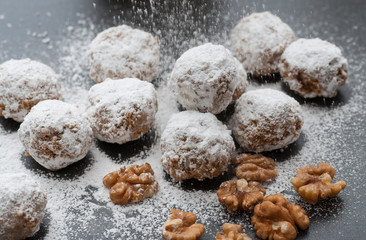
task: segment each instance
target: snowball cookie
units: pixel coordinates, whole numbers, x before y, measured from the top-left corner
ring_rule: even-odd
[[[253,152],[258,152],[269,151],[282,148],[297,140],[300,134],[303,123],[303,119],[299,103],[294,99],[279,91],[270,89],[261,89],[247,92],[238,99],[235,106],[235,111],[232,118],[232,128],[234,136],[237,141],[246,151]]]
[[[190,49],[183,54],[175,63],[169,85],[176,96],[179,103],[188,110],[197,110],[201,112],[209,112],[216,114],[221,112],[239,95],[246,91],[247,84],[247,74],[237,59],[233,56],[231,52],[221,45],[215,45],[209,43]]]
[[[18,122],[22,122],[24,118],[28,113],[32,107],[42,100],[51,99],[60,99],[60,94],[61,86],[58,79],[58,75],[49,67],[41,63],[27,59],[22,59],[20,60],[10,60],[0,65],[0,116],[7,118],[11,118]]]
[[[19,137],[26,150],[39,164],[48,169],[54,171],[65,167],[85,157],[88,152],[93,140],[93,133],[89,123],[86,118],[82,116],[78,108],[71,104],[56,100],[47,100],[41,102],[34,106],[30,112],[25,118],[18,131]]]
[[[200,180],[207,178],[213,178],[225,172],[231,160],[231,157],[235,148],[234,142],[231,136],[231,131],[223,124],[211,113],[202,113],[194,111],[184,111],[173,115],[169,120],[167,125],[161,137],[162,165],[165,171],[172,177],[174,181],[182,181],[186,179],[194,178]]]
[[[348,67],[347,60],[343,57],[339,48],[328,42],[315,38],[317,39],[299,39],[287,47],[281,58],[280,71],[284,81],[287,82],[291,90],[306,98],[312,98],[320,96],[325,97],[334,97],[337,93],[337,89],[344,85],[348,76]]]
[[[138,139],[150,129],[155,119],[155,115],[158,109],[157,94],[152,84],[135,78],[127,78],[123,79],[115,80],[108,79],[104,82],[93,86],[89,91],[88,96],[88,105],[87,114],[96,138],[102,141],[121,144]]]
[[[0,239],[9,240],[13,240],[24,239],[32,236],[39,230],[44,214],[47,202],[47,197],[41,190],[36,181],[27,175],[22,173],[17,173],[13,174],[9,173],[1,173],[0,178]]]
[[[291,28],[278,17],[268,12],[263,12],[261,13],[254,13],[249,16],[242,19],[234,28],[231,35],[234,51],[239,60],[243,65],[245,70],[252,73],[256,76],[267,75],[274,73],[279,72],[278,66],[281,55],[287,46],[296,39],[294,33]]]
[[[157,38],[148,33],[138,29],[134,29],[126,25],[120,25],[122,26],[112,27],[98,34],[97,36],[90,45],[89,57],[90,61],[90,77],[97,82],[102,82],[107,78],[116,79],[120,79],[128,77],[135,77],[147,81],[152,81],[157,70],[158,69],[160,53]]]

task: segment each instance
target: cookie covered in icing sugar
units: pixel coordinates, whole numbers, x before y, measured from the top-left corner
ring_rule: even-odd
[[[170,80],[169,85],[176,96],[177,100],[182,106],[188,110],[196,110],[202,112],[209,112],[217,114],[223,111],[229,104],[237,99],[242,93],[246,91],[247,84],[247,75],[240,63],[232,54],[232,53],[223,46],[209,43],[192,48],[185,52],[176,62],[173,69]]]
[[[115,80],[108,79],[102,83],[94,85],[89,91],[88,96],[88,104],[87,115],[92,127],[95,137],[102,141],[121,144],[138,139],[150,129],[155,120],[155,115],[158,109],[157,94],[155,88],[151,83],[134,78],[127,78],[123,79]]]
[[[71,104],[56,100],[47,100],[41,102],[34,106],[30,112],[25,118],[18,131],[19,137],[27,153],[35,159],[39,164],[48,169],[54,171],[65,167],[84,158],[88,152],[93,140],[93,133],[90,125],[86,118],[82,114],[78,108]]]
[[[32,107],[42,100],[51,99],[59,99],[61,94],[60,95],[61,86],[57,74],[49,67],[39,62],[28,59],[23,59],[19,60],[10,60],[5,62],[0,65],[0,116],[7,118],[11,118],[18,122],[22,122],[24,118],[28,113]]]
[[[234,51],[237,57],[244,67],[246,71],[253,73],[255,76],[268,75],[279,72],[278,64],[279,64],[282,53],[288,45],[296,39],[295,35],[292,29],[278,17],[268,12],[263,12],[259,13],[254,13],[240,20],[233,30],[231,36]]]
[[[213,178],[225,172],[231,160],[231,157],[235,148],[234,142],[231,136],[231,131],[211,113],[202,113],[195,111],[184,111],[171,116],[161,138],[161,143],[162,157],[161,161],[164,169],[175,181],[181,181],[192,178],[203,180],[207,178]]]
[[[316,38],[314,39],[299,39],[287,47],[281,58],[280,71],[284,81],[287,82],[291,90],[300,95],[306,98],[323,97],[335,97],[339,88],[346,83],[346,79],[348,78],[348,65],[347,60],[343,57],[340,49],[331,43]]]
[[[27,175],[22,173],[1,173],[0,178],[0,239],[8,240],[21,240],[32,236],[40,229],[40,225],[43,219],[47,202],[47,196],[40,188],[36,181]]]
[[[237,101],[235,107],[235,111],[232,117],[232,131],[237,142],[248,152],[258,152],[269,151],[282,148],[292,143],[298,139],[301,132],[303,121],[300,105],[296,100],[280,91],[269,89],[260,89],[258,90],[249,91],[241,96]]]
[[[126,25],[122,25],[120,26],[112,27],[105,30],[97,35],[90,45],[89,57],[90,65],[90,77],[97,82],[103,82],[106,78],[115,79],[119,79],[133,77],[146,81],[152,81],[158,68],[160,53],[157,38],[151,34],[141,30],[132,28]]]

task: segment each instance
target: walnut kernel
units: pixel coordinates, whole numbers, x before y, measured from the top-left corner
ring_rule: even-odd
[[[233,172],[238,178],[242,178],[247,180],[262,181],[266,181],[270,179],[274,179],[278,174],[275,168],[275,162],[272,158],[266,157],[261,154],[241,154],[232,159],[232,163],[236,166]]]
[[[222,227],[224,233],[220,232],[218,232],[216,236],[216,240],[252,240],[247,234],[243,233],[241,233],[242,231],[242,227],[239,225],[235,224],[225,223]]]
[[[150,197],[156,193],[158,189],[158,184],[155,180],[153,171],[149,163],[144,163],[146,164],[138,165],[136,164],[129,167],[123,166],[120,170],[112,172],[106,175],[103,179],[103,184],[108,188],[110,188],[110,198],[115,204],[119,204],[123,205],[132,202],[137,202],[145,198]]]
[[[296,225],[301,229],[304,230],[309,227],[310,221],[304,210],[299,206],[294,203],[290,206],[287,199],[281,194],[276,194],[274,195],[270,195],[265,198],[261,204],[256,205],[254,210],[254,214],[251,221],[254,226],[255,231],[259,238],[263,239],[278,240],[291,240],[296,238],[298,231]]]
[[[254,208],[254,205],[263,200],[263,198],[266,192],[264,188],[257,182],[252,181],[248,183],[244,178],[239,180],[232,180],[221,183],[219,190],[217,191],[217,195],[221,203],[224,203],[229,211],[236,211],[240,209],[251,212]]]
[[[194,240],[199,239],[203,234],[206,228],[201,224],[197,224],[195,223],[197,219],[196,215],[193,213],[175,209],[169,209],[173,213],[164,224],[163,229],[162,235],[164,239],[175,240]]]
[[[332,184],[332,180],[334,176],[335,172],[334,168],[330,165],[326,163],[319,163],[316,168],[314,165],[305,166],[297,169],[297,176],[291,179],[291,183],[294,185],[295,189],[305,201],[311,204],[317,203],[320,198],[325,199],[329,197],[333,197],[337,195],[340,191],[346,187],[346,183],[342,180]]]

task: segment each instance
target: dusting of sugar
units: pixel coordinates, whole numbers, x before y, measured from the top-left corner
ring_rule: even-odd
[[[233,44],[234,51],[246,70],[250,72],[263,72],[267,74],[278,72],[279,57],[285,48],[296,39],[294,33],[291,28],[278,17],[268,12],[263,12],[261,13],[254,13],[242,19],[234,28],[231,35]]]
[[[0,101],[3,106],[2,115],[7,118],[11,118],[19,122],[22,122],[25,116],[29,111],[27,104],[37,103],[42,100],[49,99],[58,99],[60,96],[60,92],[61,86],[59,80],[59,76],[48,66],[39,62],[28,59],[15,60],[13,59],[0,64]]]
[[[177,97],[177,101],[183,105],[187,110],[197,110],[203,112],[209,112],[217,114],[223,111],[233,100],[234,93],[238,87],[241,87],[243,92],[247,89],[247,74],[239,62],[228,49],[221,45],[216,45],[209,43],[196,47],[192,48],[185,52],[176,62],[173,69],[169,83],[171,88]]]
[[[24,121],[20,126],[18,132],[20,140],[23,144],[26,150],[36,161],[47,169],[56,170],[63,168],[71,164],[76,162],[85,157],[92,143],[93,132],[90,125],[86,118],[82,116],[78,108],[71,104],[56,100],[46,100],[39,103],[31,109],[30,113],[26,115]],[[52,140],[44,136],[53,136]],[[46,147],[47,151],[43,152]]]
[[[40,172],[27,168],[22,159],[24,151],[16,133],[0,124],[0,172],[25,172],[35,177],[48,196],[48,202],[46,216],[48,220],[47,226],[43,226],[47,231],[43,239],[160,239],[162,226],[169,214],[169,208],[176,208],[197,213],[198,222],[205,224],[207,230],[201,239],[213,239],[224,222],[240,224],[251,237],[255,239],[255,234],[250,222],[250,214],[232,215],[217,200],[216,189],[204,190],[192,186],[189,191],[181,185],[173,183],[167,179],[161,165],[160,138],[149,148],[123,162],[116,161],[95,143],[90,150],[91,162],[84,170],[82,175],[69,178],[57,177],[50,173]],[[339,34],[339,38],[331,39],[332,31],[337,31],[332,24],[323,21],[306,27],[299,25],[297,32],[305,37],[312,35],[324,35],[330,37],[329,41],[343,43],[349,60],[350,70],[349,84],[342,89],[353,89],[349,99],[335,100],[335,104],[329,105],[302,102],[302,110],[304,117],[304,125],[302,131],[303,144],[296,148],[290,147],[284,150],[286,157],[276,160],[276,167],[280,175],[273,181],[265,184],[267,194],[282,193],[292,202],[297,201],[310,215],[310,220],[323,219],[328,222],[338,215],[357,215],[359,207],[364,207],[364,195],[359,193],[364,183],[365,162],[360,152],[366,145],[364,135],[364,126],[366,99],[364,94],[366,87],[364,61],[366,56],[364,47],[352,48],[357,41],[348,35]],[[60,62],[54,69],[61,75],[63,99],[68,102],[74,102],[84,106],[88,89],[94,83],[88,76],[88,66],[87,44],[93,40],[96,30],[89,19],[79,15],[80,21],[77,25],[65,27],[65,37],[59,42]],[[173,52],[168,48],[162,49],[161,71],[159,74],[165,81],[158,83],[157,90],[159,105],[155,123],[158,137],[160,136],[171,114],[178,112],[178,107],[166,83],[174,63],[174,59],[186,50],[209,40],[231,47],[228,40],[230,28],[222,33],[212,34],[206,38],[205,33],[216,33],[213,27],[206,32],[189,17],[193,7],[186,7],[180,24],[186,24],[187,29],[197,28],[191,39],[180,37],[173,21],[160,19],[170,30],[164,33],[165,37],[158,34],[159,39],[165,44],[173,42],[180,48],[179,52]],[[146,162],[151,164],[160,187],[157,195],[140,203],[124,206],[116,206],[109,200],[108,191],[102,184],[102,179],[105,174],[119,169],[122,164],[141,163]],[[294,191],[289,180],[295,175],[296,168],[309,164],[316,164],[321,161],[331,163],[336,169],[335,180],[345,179],[348,185],[336,199],[329,201],[330,207],[323,211],[322,206],[307,206]],[[280,82],[261,85],[251,82],[249,89],[268,88],[284,90]],[[341,222],[345,227],[357,224],[362,227],[366,221],[366,216],[359,216],[356,221]],[[350,206],[342,203],[342,198],[353,199],[354,205]],[[163,2],[150,0],[150,4],[157,10]],[[347,233],[339,229],[339,238],[348,238]],[[350,152],[344,152],[343,147],[345,143],[351,147]],[[341,169],[352,169],[342,174]],[[0,52],[2,59],[8,54]],[[299,22],[307,22],[307,16]],[[184,7],[190,5],[184,0]],[[233,19],[229,12],[227,19]],[[310,225],[309,233],[314,230]],[[326,29],[323,33],[319,29]]]
[[[96,82],[102,82],[107,78],[118,79],[128,77],[134,77],[151,82],[155,76],[159,62],[160,55],[158,41],[151,34],[138,29],[134,29],[126,25],[122,25],[120,26],[112,27],[105,30],[97,35],[90,45],[90,75]]]

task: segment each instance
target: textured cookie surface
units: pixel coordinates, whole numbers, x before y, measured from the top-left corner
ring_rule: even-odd
[[[47,202],[47,197],[41,190],[38,185],[37,182],[27,175],[22,173],[17,173],[13,174],[7,173],[2,173],[0,177],[0,239],[9,240],[25,239],[25,238],[33,236],[39,229],[43,218]]]
[[[161,141],[162,157],[162,165],[166,172],[176,181],[182,181],[186,179],[194,178],[200,180],[207,178],[212,178],[217,176],[226,171],[229,164],[235,147],[234,142],[227,127],[223,124],[211,113],[202,113],[194,111],[185,111],[173,115],[170,119],[167,126],[162,135]]]
[[[126,142],[135,140],[139,138],[150,129],[155,120],[155,115],[158,109],[157,94],[152,84],[135,78],[124,78],[126,79],[112,80],[108,79],[104,82],[93,86],[89,91],[88,96],[88,104],[87,115],[93,129],[95,135],[99,140],[112,143],[117,143],[122,144]]]
[[[240,95],[246,91],[247,84],[247,76],[245,71],[238,60],[224,47],[220,45],[215,45],[209,43],[189,49],[176,62],[171,75],[170,86],[176,96],[179,103],[188,110],[196,110],[202,112],[209,112],[217,114],[223,111],[229,104],[237,99]]]
[[[268,75],[274,73],[279,72],[278,66],[281,55],[287,46],[296,39],[294,33],[291,28],[278,17],[268,12],[263,12],[261,13],[254,13],[249,16],[242,19],[235,27],[232,32],[231,37],[234,51],[239,60],[243,65],[246,71],[250,72],[257,76],[262,75]]]
[[[80,114],[80,109],[71,104],[56,100],[47,100],[41,102],[34,106],[29,114],[25,118],[18,131],[19,137],[27,152],[40,164],[44,167],[51,170],[57,170],[65,167],[85,157],[93,141],[93,133],[89,123],[85,117]]]
[[[6,118],[11,118],[21,123],[26,115],[34,105],[43,100],[50,99],[59,99],[61,86],[58,79],[58,75],[49,67],[41,63],[28,59],[23,59],[19,60],[10,60],[0,65],[0,116],[4,116]]]
[[[259,152],[268,151],[281,148],[297,140],[300,134],[303,123],[303,119],[299,103],[294,99],[279,91],[270,89],[258,89],[260,90],[249,91],[241,96],[236,103],[235,110],[232,120],[232,127],[234,136],[237,141],[246,151],[253,152]]]
[[[335,97],[338,89],[343,85],[344,85],[348,76],[348,65],[347,60],[343,57],[340,49],[331,43],[315,38],[317,39],[299,39],[291,44],[285,51],[281,57],[280,72],[285,82],[287,82],[291,90],[306,98],[321,97]]]
[[[89,57],[90,63],[90,77],[97,82],[103,82],[106,78],[119,79],[130,77],[135,77],[147,81],[152,81],[157,70],[159,63],[160,53],[157,38],[148,33],[141,30],[132,28],[126,25],[120,25],[122,26],[112,27],[98,34],[97,36],[90,45]]]

